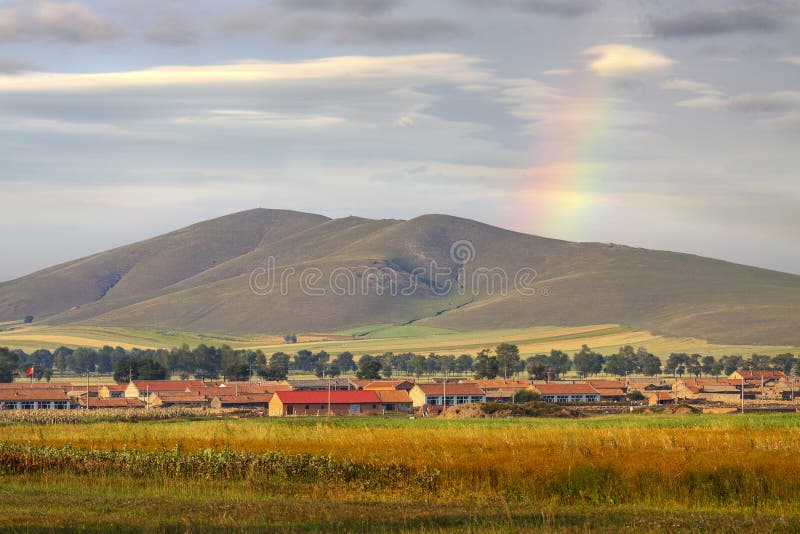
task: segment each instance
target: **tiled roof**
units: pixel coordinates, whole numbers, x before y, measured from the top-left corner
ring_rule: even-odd
[[[737,373],[746,380],[752,380],[771,379],[784,378],[785,374],[781,371],[767,370],[741,370],[735,372]]]
[[[274,394],[266,393],[264,394],[251,394],[218,396],[219,401],[222,405],[231,404],[229,405],[252,404],[262,404],[269,403]]]
[[[625,396],[624,390],[620,389],[603,389],[601,388],[597,390],[601,397],[621,397]]]
[[[591,385],[583,383],[551,383],[544,384],[536,384],[532,387],[544,395],[581,395],[592,394],[597,395],[598,391],[594,389]]]
[[[607,380],[589,380],[585,382],[587,383],[596,389],[623,389],[626,387],[624,383],[619,381]]]
[[[276,397],[285,404],[327,404],[329,397],[329,392],[325,390],[319,390],[315,391],[280,391],[275,393],[273,398]],[[380,400],[376,391],[362,390],[330,390],[330,399],[332,404],[380,403]]]
[[[410,403],[412,402],[407,392],[402,390],[377,390],[376,392],[379,398],[382,403]]]
[[[406,380],[375,380],[362,387],[366,390],[379,390],[402,389],[410,389],[414,384],[413,382]]]
[[[144,402],[137,398],[123,398],[89,398],[88,401],[89,407],[106,408],[117,408],[140,407],[144,406]],[[81,406],[86,406],[88,399],[82,398],[78,401]]]
[[[63,401],[70,400],[65,390],[61,388],[34,388],[32,389],[4,389],[0,390],[0,401]]]
[[[167,391],[184,391],[194,389],[199,389],[205,387],[205,384],[201,381],[173,381],[169,380],[153,381],[140,381],[136,380],[133,382],[139,391],[144,391],[148,390],[152,392]]]

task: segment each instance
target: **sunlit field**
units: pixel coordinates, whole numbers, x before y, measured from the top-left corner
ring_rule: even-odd
[[[307,349],[314,351],[325,350],[333,355],[347,350],[356,355],[407,352],[451,354],[472,353],[504,342],[517,344],[523,354],[548,353],[552,349],[575,352],[585,344],[602,353],[615,353],[622,345],[644,346],[651,352],[663,358],[674,352],[697,353],[719,357],[728,354],[748,355],[754,353],[770,355],[800,351],[797,347],[711,344],[701,339],[662,336],[617,325],[593,325],[577,327],[544,326],[516,329],[492,329],[463,332],[438,328],[417,326],[369,325],[333,333],[298,334],[298,343],[287,345],[280,336],[234,336],[209,333],[203,334],[163,329],[79,326],[60,327],[54,326],[17,326],[0,332],[0,346],[30,350],[41,348],[54,349],[62,345],[75,348],[80,346],[100,348],[105,345],[118,346],[125,348],[170,348],[186,343],[192,347],[202,343],[215,346],[227,344],[235,348],[260,349],[267,353]]]
[[[101,421],[94,415],[81,422],[39,424],[0,419],[1,512],[5,528],[54,528],[67,525],[92,529],[241,528],[288,528],[339,531],[383,530],[504,531],[515,529],[583,531],[587,529],[627,531],[653,530],[729,532],[735,530],[797,530],[800,520],[800,416],[790,415],[637,415],[567,420],[545,419],[446,420],[428,419],[217,419],[123,422]]]

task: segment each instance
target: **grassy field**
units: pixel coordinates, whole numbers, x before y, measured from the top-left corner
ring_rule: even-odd
[[[60,424],[0,423],[0,512],[5,530],[79,528],[92,530],[237,529],[505,532],[522,529],[549,531],[788,531],[800,529],[800,415],[699,416],[695,415],[634,415],[571,420],[307,419],[274,420],[260,419],[186,420]]]
[[[99,347],[106,345],[146,348],[168,348],[186,343],[193,347],[201,343],[216,345],[228,344],[236,348],[259,348],[268,353],[306,349],[314,351],[325,350],[333,354],[348,350],[357,355],[366,353],[377,354],[389,351],[404,352],[472,353],[505,342],[518,344],[523,355],[547,352],[554,348],[570,352],[579,350],[582,344],[587,344],[594,349],[607,354],[615,352],[623,345],[644,346],[662,358],[673,352],[697,353],[714,355],[759,353],[773,355],[785,352],[800,352],[797,347],[728,345],[710,344],[701,339],[660,336],[618,325],[593,325],[577,327],[546,326],[512,329],[490,329],[465,332],[415,325],[399,326],[388,324],[376,324],[333,333],[298,334],[298,344],[286,345],[281,336],[235,336],[216,334],[203,334],[161,329],[79,326],[62,327],[50,326],[29,326],[0,331],[0,345],[31,350],[44,347],[52,349],[61,345]]]

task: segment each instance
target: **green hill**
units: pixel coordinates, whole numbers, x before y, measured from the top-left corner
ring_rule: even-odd
[[[34,315],[37,322],[58,325],[77,324],[169,328],[199,332],[258,333],[337,331],[366,324],[414,324],[425,327],[461,330],[555,325],[622,324],[663,334],[698,337],[721,343],[800,345],[800,277],[691,255],[595,243],[573,243],[517,233],[465,219],[441,215],[428,215],[409,220],[373,220],[354,217],[333,220],[322,216],[288,211],[257,209],[206,221],[154,238],[56,266],[0,285],[0,323]],[[275,287],[265,295],[267,258],[274,258]]]

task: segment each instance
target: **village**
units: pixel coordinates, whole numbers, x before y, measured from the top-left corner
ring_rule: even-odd
[[[574,407],[597,413],[621,413],[645,406],[659,408],[683,403],[713,413],[735,412],[740,410],[763,411],[795,411],[796,379],[776,370],[759,371],[739,370],[724,378],[688,378],[658,379],[650,377],[628,377],[615,379],[544,381],[539,380],[450,378],[421,382],[414,379],[384,379],[376,380],[352,378],[294,379],[274,381],[133,380],[126,383],[83,385],[60,382],[20,382],[0,384],[0,410],[147,409],[172,407],[227,411],[248,410],[272,417],[327,416],[436,416],[448,407],[478,403],[519,403],[535,400]]]

